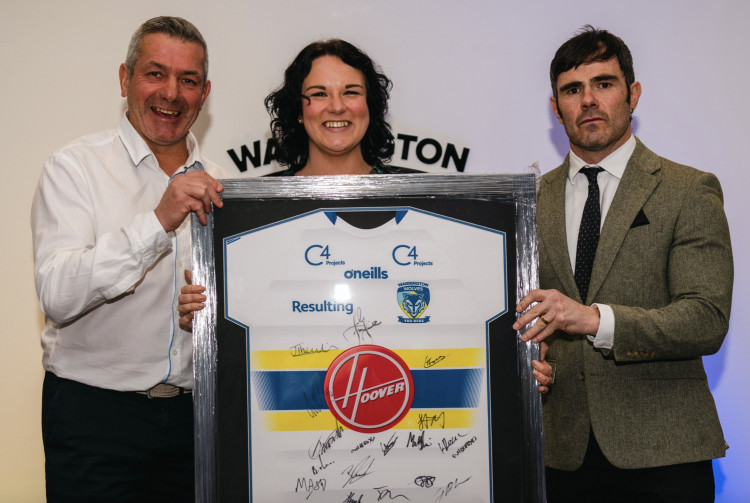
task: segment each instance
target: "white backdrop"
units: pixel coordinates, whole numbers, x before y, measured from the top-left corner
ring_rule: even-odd
[[[191,0],[108,2],[97,0],[69,0],[62,2],[28,0],[0,5],[1,122],[0,150],[4,155],[1,277],[5,284],[0,305],[2,319],[0,367],[0,501],[43,501],[43,458],[40,433],[41,353],[38,340],[42,321],[33,287],[31,242],[28,218],[32,195],[44,159],[56,148],[82,134],[116,126],[124,110],[116,74],[131,34],[144,19],[163,14],[181,15],[199,26],[209,45],[212,92],[195,129],[209,158],[240,174],[226,151],[259,142],[264,156],[269,123],[262,99],[280,84],[283,70],[302,47],[317,38],[344,37],[367,52],[394,82],[390,119],[394,133],[418,138],[409,143],[408,160],[401,159],[404,142],[398,141],[394,163],[434,171],[455,171],[456,162],[425,164],[416,156],[420,140],[422,157],[436,157],[436,143],[443,153],[450,143],[465,160],[465,172],[518,172],[537,160],[543,173],[557,166],[567,151],[566,136],[549,109],[549,63],[557,47],[586,23],[612,30],[630,45],[643,94],[634,118],[635,131],[648,147],[665,157],[716,173],[723,185],[734,247],[736,274],[731,330],[719,354],[704,359],[730,448],[726,458],[714,462],[719,503],[750,501],[750,439],[745,430],[750,421],[746,364],[750,343],[740,330],[750,322],[745,304],[748,300],[748,227],[745,222],[750,184],[745,170],[750,102],[747,97],[750,4],[741,0],[634,0],[617,4],[590,0],[511,2],[411,0],[349,1],[331,0],[324,2],[223,0],[210,3]],[[255,176],[273,170],[263,164],[244,173]]]

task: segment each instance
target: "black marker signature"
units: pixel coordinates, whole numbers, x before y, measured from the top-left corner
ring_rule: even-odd
[[[451,457],[455,459],[456,458],[466,450],[472,446],[477,440],[477,436],[471,436],[473,437],[468,440],[467,440],[464,444],[457,448],[456,452],[451,455]]]
[[[315,418],[321,411],[322,413],[322,409],[316,408],[308,408],[307,411],[308,415],[312,418]],[[313,401],[312,400],[307,394],[303,392],[303,396],[305,400],[308,404]]]
[[[361,503],[363,495],[361,493],[358,498],[355,499],[354,493],[350,492],[347,496],[343,503]]]
[[[419,436],[415,436],[413,433],[409,432],[409,436],[407,440],[406,447],[417,447],[420,451],[427,447],[431,446],[433,444],[425,440],[425,431],[423,431]]]
[[[418,429],[423,430],[428,429],[436,425],[440,428],[445,428],[445,412],[441,412],[435,415],[423,414],[420,413],[418,417]]]
[[[459,482],[458,478],[457,478],[444,487],[440,488],[436,493],[436,497],[435,502],[441,501],[444,496],[447,496],[454,490],[471,479],[471,476],[464,480]]]
[[[369,471],[375,460],[372,456],[368,455],[355,465],[351,465],[341,472],[341,473],[349,476],[349,478],[342,487],[344,487],[357,481],[374,472]]]
[[[296,344],[291,347],[291,356],[294,357],[304,356],[312,354],[324,353],[333,350],[340,349],[333,345],[328,345],[327,349],[323,343],[322,343],[319,348],[306,347],[302,344]]]
[[[391,500],[399,498],[403,498],[410,502],[409,498],[402,494],[392,494],[390,488],[389,490],[386,485],[382,487],[374,488],[379,493],[377,502],[387,498]]]
[[[396,442],[398,438],[394,432],[391,437],[385,444],[381,443],[380,444],[383,455],[386,456],[390,450],[394,447]]]
[[[327,482],[326,479],[319,479],[315,480],[311,478],[298,478],[296,485],[295,492],[303,491],[308,493],[305,499],[309,499],[309,498],[314,491],[325,491]]]
[[[318,454],[318,459],[319,463],[318,466],[313,465],[311,468],[313,475],[315,475],[319,474],[319,472],[323,470],[329,466],[335,463],[335,461],[332,461],[328,463],[324,463],[322,459],[322,454]]]
[[[462,434],[458,434],[453,436],[449,438],[444,438],[437,444],[440,449],[441,453],[446,453],[451,446],[456,443],[459,439],[464,437],[469,434]]]
[[[350,451],[351,452],[353,453],[357,451],[374,442],[375,441],[375,437],[373,436],[368,437],[368,438],[361,442]]]
[[[311,459],[315,459],[328,451],[336,440],[342,437],[343,428],[336,422],[336,429],[329,434],[324,441],[320,437],[315,444],[315,445],[308,449],[308,455]]]
[[[314,418],[321,412],[320,408],[315,407],[316,403],[313,397],[314,396],[319,393],[319,391],[322,387],[322,383],[320,383],[318,379],[315,379],[311,388],[312,397],[307,391],[303,391],[302,393],[305,403],[308,407],[307,412],[310,417]]]
[[[433,366],[447,358],[450,355],[441,355],[432,360],[431,360],[429,356],[425,356],[424,368],[429,368]]]
[[[372,341],[372,335],[369,331],[383,322],[377,321],[368,322],[363,315],[361,310],[358,306],[353,316],[353,325],[344,330],[343,335],[346,340],[349,340],[349,336],[356,335],[359,344],[365,343],[365,337]]]
[[[426,488],[430,488],[433,486],[436,476],[422,475],[415,478],[414,483],[420,487]]]

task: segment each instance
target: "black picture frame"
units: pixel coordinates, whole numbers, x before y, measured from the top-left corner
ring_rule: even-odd
[[[252,481],[248,408],[251,362],[248,356],[248,330],[226,315],[226,243],[250,232],[325,211],[334,213],[360,228],[376,228],[402,210],[434,216],[503,234],[505,252],[505,304],[488,326],[486,372],[489,449],[488,456],[489,500],[495,502],[540,502],[544,500],[544,474],[541,423],[541,403],[531,371],[531,359],[538,359],[538,345],[520,342],[512,326],[516,318],[515,304],[527,291],[536,287],[535,178],[533,174],[503,174],[495,175],[400,175],[329,177],[286,177],[224,180],[223,208],[215,208],[206,227],[193,218],[193,255],[194,281],[207,286],[207,307],[196,314],[194,329],[196,464],[196,500],[210,502],[262,501],[252,497]],[[453,481],[443,478],[419,493],[411,492],[409,500],[434,501],[453,489],[457,495],[464,476]],[[378,491],[367,494],[350,490],[349,501],[407,498],[395,490],[387,492]],[[261,261],[281,252],[265,245],[242,260]],[[290,501],[304,501],[317,492],[310,491],[290,496]],[[364,434],[351,432],[348,442],[355,448]],[[319,501],[345,501],[346,494],[329,495]],[[431,444],[441,442],[437,434]],[[310,477],[310,485],[321,479]]]

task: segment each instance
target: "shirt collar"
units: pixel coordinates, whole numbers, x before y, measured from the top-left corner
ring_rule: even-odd
[[[155,157],[146,142],[130,123],[126,111],[118,127],[118,133],[134,165],[138,166],[146,158],[150,156],[154,157],[154,163],[156,163]],[[198,168],[203,170],[203,164],[196,138],[190,131],[186,138],[186,144],[188,152],[188,158],[184,165],[186,167],[191,167],[197,163]],[[187,171],[181,168],[175,173]]]
[[[621,146],[600,162],[597,165],[616,178],[621,179],[628,162],[636,146],[635,136],[631,134],[630,138]],[[568,176],[571,183],[581,168],[591,165],[584,161],[571,150],[569,154],[569,171]]]

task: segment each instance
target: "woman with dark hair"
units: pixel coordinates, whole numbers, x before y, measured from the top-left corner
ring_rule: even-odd
[[[300,52],[286,70],[283,85],[265,98],[265,105],[271,117],[271,131],[276,144],[276,160],[286,169],[269,176],[352,175],[414,173],[418,170],[387,166],[394,149],[394,138],[385,119],[391,82],[366,54],[348,42],[338,39],[312,42]],[[204,308],[207,298],[204,286],[188,284],[182,288],[178,298],[179,322],[184,329],[192,329],[194,312]],[[551,383],[552,367],[545,361],[535,364],[534,376],[540,380],[545,375],[545,383]],[[549,384],[540,383],[539,392],[547,393]],[[186,270],[186,280],[191,284],[192,274]]]
[[[265,98],[265,105],[271,117],[271,130],[276,143],[276,159],[280,164],[289,168],[273,175],[324,175],[414,172],[407,169],[393,168],[386,165],[393,151],[395,140],[385,119],[391,82],[364,52],[344,40],[332,39],[311,43],[300,52],[286,70],[283,85]]]
[[[366,54],[348,42],[338,39],[312,42],[302,50],[286,70],[283,86],[266,97],[265,104],[271,118],[271,130],[276,143],[276,160],[287,170],[273,173],[269,176],[353,175],[413,173],[417,170],[387,166],[393,151],[394,139],[385,117],[391,82]],[[182,288],[179,299],[180,325],[191,328],[194,311],[202,309],[206,299],[203,286],[189,284]]]

